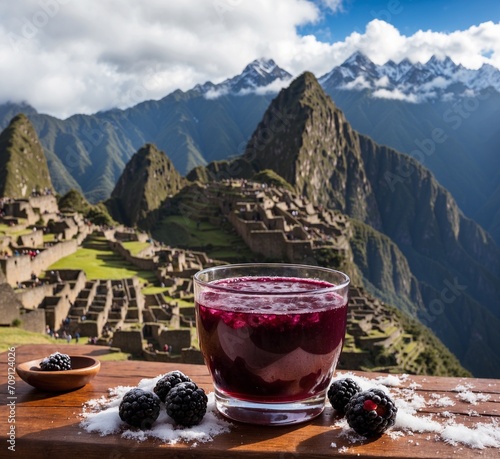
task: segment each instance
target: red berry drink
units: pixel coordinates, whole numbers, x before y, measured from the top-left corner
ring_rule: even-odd
[[[201,350],[214,382],[216,397],[246,402],[255,409],[299,404],[306,400],[323,401],[341,352],[345,334],[347,311],[347,295],[339,293],[334,284],[322,280],[293,277],[267,276],[244,276],[210,281],[196,298],[197,328]],[[237,419],[252,422],[253,413],[246,419]],[[320,412],[324,408],[318,405],[315,410]],[[288,422],[298,422],[302,419],[295,418]]]

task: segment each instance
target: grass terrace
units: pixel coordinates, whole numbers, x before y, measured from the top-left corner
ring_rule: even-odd
[[[89,237],[77,251],[73,254],[63,258],[48,268],[48,270],[81,269],[85,272],[88,279],[119,279],[128,278],[136,276],[143,285],[147,286],[154,285],[157,281],[155,274],[151,271],[137,269],[134,265],[126,262],[117,254],[110,249],[105,238],[97,237]]]
[[[137,256],[144,250],[148,248],[151,244],[152,243],[147,242],[133,241],[124,241],[126,242],[122,242],[122,246],[128,250],[132,256]]]
[[[174,247],[189,248],[206,252],[209,257],[215,259],[236,262],[250,261],[255,259],[255,256],[237,234],[233,232],[225,231],[220,227],[205,221],[197,221],[184,216],[171,215],[163,218],[161,224],[154,231],[153,237],[156,239]]]
[[[0,352],[5,352],[11,347],[26,344],[54,344],[58,341],[48,335],[27,331],[17,327],[0,327]]]
[[[33,230],[28,228],[24,228],[20,229],[20,225],[11,226],[6,224],[0,224],[0,235],[6,236],[17,237],[22,235],[31,233]]]
[[[47,233],[49,234],[44,234],[43,239],[44,243],[47,243],[54,242],[56,237],[56,234],[52,233]]]

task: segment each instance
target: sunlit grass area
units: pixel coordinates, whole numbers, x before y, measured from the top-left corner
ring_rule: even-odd
[[[54,242],[55,240],[56,234],[52,233],[47,233],[49,234],[44,234],[43,239],[45,243],[50,242]]]
[[[236,233],[225,231],[219,226],[204,221],[202,222],[191,219],[185,216],[172,215],[162,219],[161,224],[155,228],[153,236],[158,240],[175,247],[195,247],[199,250],[206,252],[208,256],[214,259],[230,261],[249,261],[255,259],[255,256],[248,247]]]
[[[112,351],[106,354],[102,354],[97,357],[99,361],[120,361],[127,360],[130,358],[130,354],[122,352],[114,352]]]
[[[122,246],[128,250],[132,256],[136,256],[143,250],[147,248],[151,245],[149,242],[131,241],[125,241],[127,242],[122,242]]]
[[[17,226],[12,227],[6,224],[0,224],[0,235],[6,235],[10,236],[15,237],[22,235],[31,233],[34,230],[28,228],[24,229],[19,229],[19,227]]]
[[[15,327],[0,327],[0,352],[5,352],[9,347],[30,344],[53,344],[57,343],[57,340],[47,335],[28,331]]]
[[[162,294],[167,293],[169,289],[165,287],[158,286],[150,284],[146,287],[142,289],[142,293],[145,294]]]
[[[132,264],[126,262],[122,257],[115,253],[108,247],[105,239],[101,240],[94,239],[90,243],[86,243],[73,254],[63,258],[48,268],[48,270],[80,269],[85,272],[88,279],[122,279],[137,276],[140,282],[145,285],[155,284],[156,280],[155,272],[144,270],[140,270]]]

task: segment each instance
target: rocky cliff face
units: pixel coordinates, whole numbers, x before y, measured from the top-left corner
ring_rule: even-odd
[[[123,222],[130,226],[134,226],[138,224],[145,224],[147,220],[152,218],[152,212],[160,208],[161,204],[167,197],[176,193],[187,183],[176,170],[168,157],[153,145],[147,143],[128,162],[113,191],[110,199],[106,204],[113,218]]]
[[[38,192],[45,192],[53,189],[45,155],[37,135],[31,123],[25,115],[19,114],[13,118],[10,124],[0,135],[0,196],[6,196],[14,198],[25,198],[31,195],[34,190]]]
[[[487,305],[488,309],[500,318],[500,305],[497,300],[500,296],[500,251],[491,238],[481,227],[461,213],[450,193],[437,182],[429,171],[420,166],[417,162],[391,149],[379,146],[366,137],[360,135],[360,143],[366,171],[370,182],[378,185],[373,187],[383,231],[397,244],[408,259],[413,270],[420,280],[441,290],[445,285],[445,281],[455,278],[467,287],[466,293],[480,303]]]
[[[251,138],[243,156],[259,170],[272,169],[314,202],[327,205],[362,221],[368,221],[375,226],[379,226],[376,204],[371,187],[364,170],[357,135],[350,127],[340,110],[336,108],[330,98],[323,91],[312,73],[306,72],[278,95],[273,101]]]
[[[389,238],[368,225],[352,218],[351,223],[353,230],[353,234],[349,242],[353,253],[354,263],[361,272],[363,279],[363,283],[370,292],[387,303],[393,305],[415,317],[425,309],[419,286],[419,282],[410,269],[409,263],[397,245]]]

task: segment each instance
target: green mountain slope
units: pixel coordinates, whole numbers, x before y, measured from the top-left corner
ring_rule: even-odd
[[[151,213],[158,209],[167,197],[176,193],[183,187],[186,182],[175,169],[172,163],[167,156],[153,145],[147,143],[128,162],[106,205],[114,218],[130,226],[135,226],[142,223],[147,219],[151,219]]]
[[[97,225],[112,226],[116,223],[109,214],[108,210],[102,202],[94,205],[90,204],[78,190],[71,190],[58,199],[58,207],[63,212],[78,212],[91,222]]]
[[[53,190],[47,162],[41,145],[36,132],[26,115],[21,114],[14,117],[7,128],[0,133],[0,196],[16,198],[25,198],[31,195],[33,191],[44,192]]]

